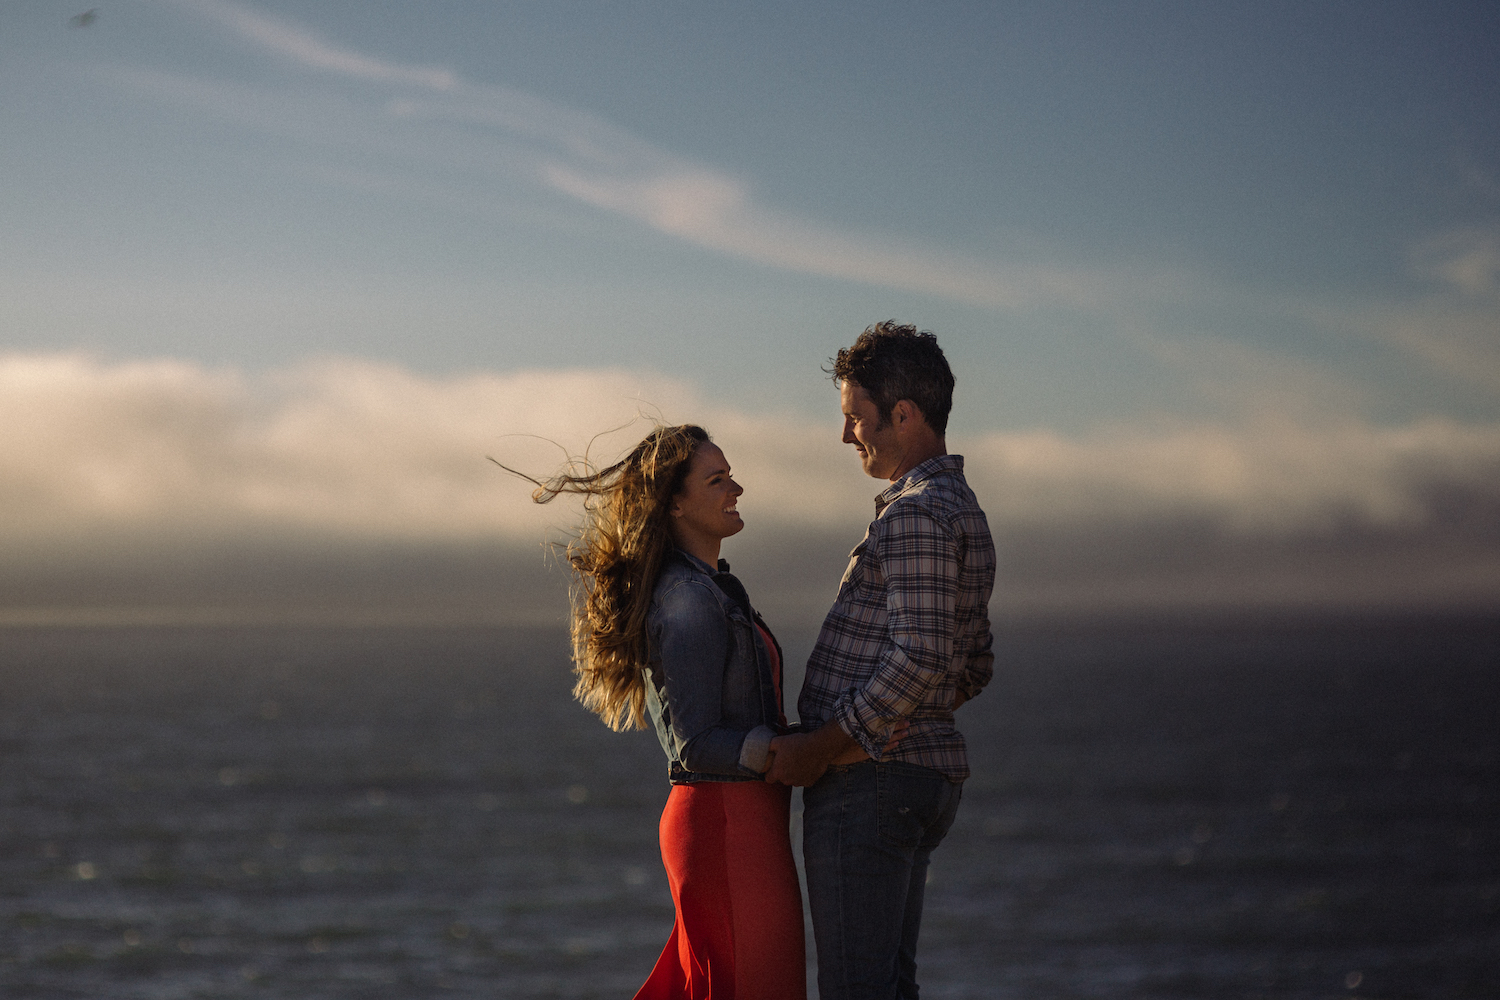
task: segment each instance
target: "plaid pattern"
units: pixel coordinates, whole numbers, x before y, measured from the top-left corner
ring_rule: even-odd
[[[956,782],[969,776],[965,742],[954,726],[951,705],[957,688],[974,697],[994,673],[988,607],[997,561],[986,518],[964,478],[962,456],[946,455],[925,461],[876,497],[876,517],[854,552],[810,658],[798,706],[803,723],[812,727],[833,719],[876,760],[898,760],[933,768]],[[892,727],[902,718],[910,719],[909,731],[887,756],[881,752]]]

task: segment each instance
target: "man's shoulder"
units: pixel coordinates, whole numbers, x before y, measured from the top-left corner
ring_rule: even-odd
[[[910,482],[887,506],[883,517],[926,516],[948,525],[956,520],[977,516],[982,520],[985,515],[964,475],[961,456],[944,456],[957,461],[943,462],[927,474]]]

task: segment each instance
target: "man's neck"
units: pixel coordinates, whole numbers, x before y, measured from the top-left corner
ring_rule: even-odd
[[[896,471],[890,475],[890,481],[895,482],[907,475],[914,468],[934,458],[948,454],[944,437],[935,437],[919,443],[921,444],[903,455]]]

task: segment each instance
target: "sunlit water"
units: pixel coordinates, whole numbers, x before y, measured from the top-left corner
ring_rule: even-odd
[[[650,734],[613,735],[569,701],[563,636],[528,630],[19,630],[0,631],[0,996],[23,997],[628,997],[649,971],[673,920],[654,830],[667,791],[661,754]],[[997,682],[961,715],[976,767],[954,830],[935,858],[920,958],[925,997],[1497,997],[1500,982],[1500,621],[1012,630],[1004,635]]]

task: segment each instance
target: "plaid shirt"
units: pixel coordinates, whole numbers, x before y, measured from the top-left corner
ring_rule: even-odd
[[[997,561],[986,518],[964,478],[962,456],[944,455],[925,461],[876,497],[876,518],[855,550],[809,660],[798,707],[802,722],[810,728],[833,719],[876,760],[898,760],[933,768],[956,782],[969,776],[965,740],[955,728],[951,706],[957,689],[974,698],[994,673],[988,607]],[[884,744],[895,723],[904,718],[911,722],[907,734],[883,757]]]

